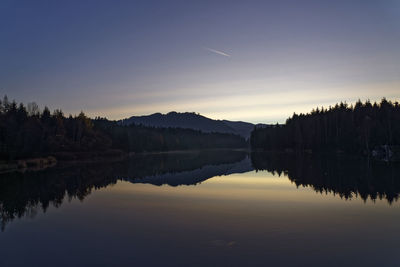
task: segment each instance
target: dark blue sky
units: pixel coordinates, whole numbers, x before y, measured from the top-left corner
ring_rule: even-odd
[[[34,101],[52,108],[61,108],[67,113],[76,113],[82,110],[93,116],[99,115],[114,119],[155,112],[182,111],[194,111],[218,119],[237,119],[255,122],[271,122],[282,121],[294,112],[305,112],[317,106],[334,104],[339,101],[347,101],[387,98],[398,101],[400,97],[400,1],[156,1],[15,1],[1,0],[0,5],[0,93],[24,102]]]

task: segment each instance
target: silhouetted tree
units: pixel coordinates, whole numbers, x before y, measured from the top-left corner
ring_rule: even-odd
[[[395,147],[400,145],[400,108],[397,102],[393,103],[383,98],[380,104],[374,103],[357,101],[354,106],[350,106],[346,103],[341,103],[327,109],[322,108],[313,110],[308,114],[293,114],[293,116],[287,119],[285,124],[268,127],[256,127],[251,134],[251,147],[256,150],[283,150],[287,149],[299,151],[303,151],[308,150],[317,152],[330,151],[341,151],[351,153],[359,153],[370,154],[372,150],[384,145]]]
[[[241,148],[246,146],[246,141],[241,137],[237,135],[217,133],[204,133],[195,130],[174,128],[158,128],[135,125],[125,126],[113,121],[102,118],[91,119],[81,112],[76,117],[71,115],[66,118],[60,109],[55,109],[52,114],[47,106],[40,114],[37,104],[30,103],[27,110],[22,103],[18,105],[15,101],[9,102],[6,95],[0,103],[0,160],[8,160],[51,155],[63,159],[78,159],[79,157],[94,158],[98,155],[120,155],[125,152],[161,151],[218,148]]]

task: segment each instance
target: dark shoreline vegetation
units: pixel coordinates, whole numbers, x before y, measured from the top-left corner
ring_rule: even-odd
[[[6,95],[0,102],[0,165],[0,169],[24,167],[29,163],[34,164],[36,161],[36,167],[46,166],[40,158],[52,157],[58,160],[69,161],[98,160],[122,158],[130,153],[152,152],[205,149],[243,148],[248,145],[244,138],[237,135],[225,133],[204,133],[197,130],[174,128],[159,128],[140,125],[132,125],[126,126],[114,121],[110,121],[104,118],[89,119],[82,111],[78,116],[70,115],[66,118],[61,110],[57,109],[52,112],[46,107],[41,111],[36,103],[29,103],[26,108],[22,103],[18,104],[14,101],[10,102]]]
[[[400,160],[400,106],[398,102],[393,103],[383,98],[380,103],[370,103],[370,100],[363,103],[359,101],[353,106],[345,103],[341,103],[327,109],[322,108],[318,108],[307,114],[295,114],[291,117],[287,119],[285,124],[281,125],[273,125],[266,127],[256,127],[252,133],[250,141],[252,150],[277,151],[331,153],[344,153],[356,155],[364,155],[387,161]]]
[[[191,129],[154,127],[134,124],[128,125],[98,117],[90,119],[82,112],[76,116],[65,116],[61,110],[57,109],[52,112],[46,107],[41,111],[36,103],[29,103],[26,108],[22,103],[10,102],[5,95],[0,102],[0,172],[29,168],[38,170],[53,166],[58,161],[80,162],[85,161],[98,161],[122,159],[132,153],[182,151],[205,149],[246,149],[250,146],[252,151],[264,151],[330,154],[342,153],[366,156],[387,161],[396,161],[400,159],[400,107],[397,101],[393,103],[384,99],[378,104],[358,101],[354,106],[341,103],[327,109],[317,109],[307,114],[293,115],[282,125],[271,125],[254,127],[249,140],[234,134],[214,132],[209,133]]]

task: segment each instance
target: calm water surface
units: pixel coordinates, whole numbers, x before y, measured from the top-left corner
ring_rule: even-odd
[[[397,167],[389,164],[372,164],[348,159],[336,160],[307,159],[272,157],[235,151],[225,152],[209,152],[137,156],[126,162],[66,167],[31,173],[1,175],[0,180],[0,202],[3,230],[0,234],[0,266],[247,266],[251,265],[268,266],[399,266],[400,239],[399,174]]]

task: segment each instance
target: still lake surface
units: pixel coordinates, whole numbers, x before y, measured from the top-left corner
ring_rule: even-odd
[[[0,235],[0,266],[291,266],[400,266],[400,212],[398,198],[400,190],[400,173],[398,165],[345,158],[328,159],[259,153],[248,154],[242,151],[203,151],[203,152],[139,155],[122,162],[57,167],[39,172],[0,174],[0,205],[2,228]]]

